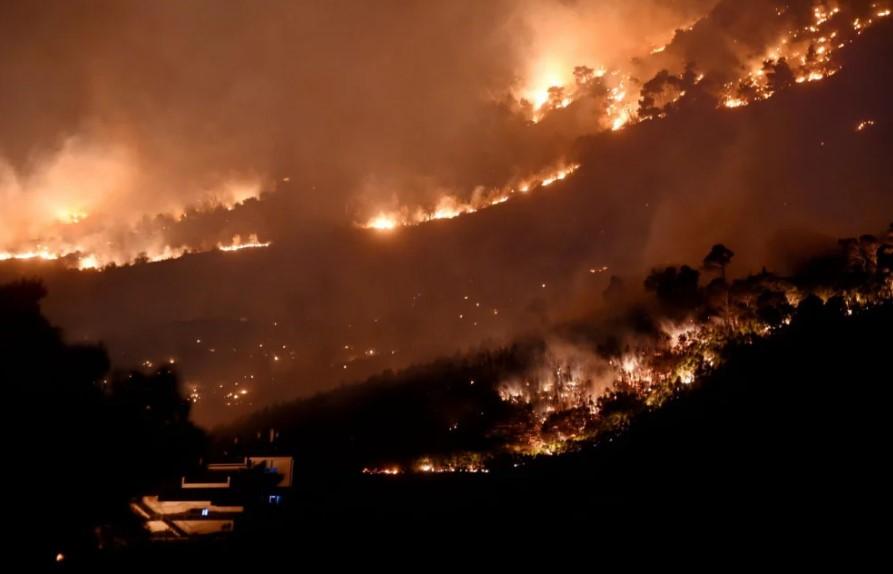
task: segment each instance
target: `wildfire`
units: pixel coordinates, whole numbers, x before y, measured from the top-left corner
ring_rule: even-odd
[[[48,261],[56,260],[60,258],[60,255],[44,249],[34,251],[14,252],[0,251],[0,261],[13,260],[29,260],[36,259]]]
[[[88,255],[79,259],[78,264],[78,269],[82,270],[97,269],[101,266],[98,258],[94,255]]]
[[[798,84],[816,82],[831,77],[840,71],[840,65],[834,62],[835,51],[852,42],[845,37],[850,31],[859,36],[878,19],[890,16],[891,10],[873,5],[874,14],[855,18],[848,26],[841,21],[843,13],[840,7],[830,7],[823,3],[813,8],[813,22],[801,28],[784,35],[775,46],[753,61],[750,67],[752,71],[738,80],[726,85],[722,105],[727,108],[736,108],[771,98],[779,88],[785,87],[787,74],[793,75],[793,81]]]
[[[58,216],[57,215],[59,221],[65,224],[76,224],[85,220],[89,215],[85,210],[79,209],[64,209],[59,211]]]
[[[259,242],[257,234],[251,234],[245,242],[243,242],[240,235],[234,235],[232,242],[228,245],[220,244],[216,245],[218,250],[224,252],[232,252],[247,249],[265,248],[271,245],[271,242]]]
[[[613,131],[617,131],[623,128],[630,120],[630,115],[627,110],[623,110],[612,120],[611,129]]]
[[[873,5],[870,12],[846,24],[844,10],[832,4],[822,3],[814,7],[810,22],[781,36],[776,43],[751,61],[744,76],[725,85],[718,96],[719,106],[726,109],[737,109],[772,97],[777,91],[795,84],[806,84],[820,81],[835,75],[841,68],[835,61],[836,51],[852,41],[847,35],[860,34],[877,20],[891,15],[890,8]],[[532,74],[535,79],[516,96],[531,123],[536,124],[544,120],[548,114],[566,108],[578,100],[590,96],[595,81],[601,88],[603,113],[594,129],[617,131],[648,119],[665,117],[667,107],[686,95],[683,76],[676,78],[675,90],[661,101],[662,108],[650,114],[640,115],[639,89],[631,77],[618,70],[581,66],[574,68],[572,74],[550,61],[542,63]],[[380,212],[358,226],[383,232],[436,220],[459,217],[509,200],[516,194],[547,186],[564,178],[579,167],[575,165],[500,188],[479,192],[471,200],[462,200],[452,195],[443,196],[432,208],[404,208]],[[684,81],[699,85],[706,75],[701,72]],[[670,43],[651,50],[651,55],[658,55],[666,51]],[[860,124],[856,131],[861,131],[873,124],[867,121]]]
[[[66,260],[71,261],[73,267],[82,270],[98,269],[101,265],[97,256],[90,254],[82,255],[79,250],[65,250],[57,252],[52,251],[45,247],[41,247],[35,250],[16,252],[4,251],[0,251],[0,262],[12,260],[27,261],[31,260],[52,261]]]
[[[363,468],[362,471],[363,474],[372,475],[383,475],[394,476],[402,474],[402,469],[398,466],[392,466],[390,467],[380,467],[382,468],[374,467],[373,468],[367,467]]]
[[[682,388],[696,384],[700,378],[720,365],[728,344],[750,344],[792,324],[796,306],[807,297],[818,297],[826,303],[836,298],[846,317],[883,302],[893,300],[893,268],[873,253],[893,253],[893,231],[892,227],[884,236],[868,235],[840,242],[847,262],[844,272],[872,278],[864,284],[847,288],[836,282],[825,285],[802,287],[795,280],[765,273],[736,281],[725,294],[712,301],[708,299],[689,310],[690,316],[684,320],[664,318],[655,320],[655,331],[646,336],[630,335],[605,357],[603,351],[570,343],[548,342],[547,349],[526,372],[501,381],[495,389],[502,401],[522,408],[529,416],[516,424],[508,438],[507,448],[512,452],[527,456],[551,455],[571,448],[575,442],[593,439],[604,425],[623,425],[624,417],[602,412],[604,399],[618,393],[649,407],[658,406]]]
[[[428,210],[421,208],[411,211],[405,208],[389,212],[382,211],[358,226],[363,228],[383,232],[389,232],[401,227],[413,226],[436,220],[450,219],[508,202],[514,195],[527,193],[535,189],[548,187],[567,178],[579,168],[579,164],[570,164],[536,176],[521,180],[511,186],[486,190],[476,190],[471,199],[466,202],[452,195],[443,196],[432,209]]]
[[[394,229],[400,225],[395,216],[384,214],[380,214],[370,219],[366,226],[371,229],[382,231],[388,231]]]
[[[361,473],[367,475],[396,476],[406,474],[449,474],[453,473],[474,474],[485,474],[490,472],[480,455],[466,453],[441,458],[426,456],[405,467],[397,465],[389,465],[377,467],[364,467]]]
[[[68,266],[82,271],[91,270],[100,270],[110,265],[118,263],[115,257],[106,258],[99,253],[89,251],[76,246],[68,247],[63,247],[57,250],[53,250],[45,246],[39,246],[34,249],[22,251],[0,251],[0,262],[14,260],[25,261],[34,260],[63,262]],[[152,263],[179,258],[191,252],[187,247],[162,246],[145,252],[139,258],[125,263],[133,264],[145,262]],[[256,249],[270,246],[271,242],[260,242],[256,234],[251,234],[248,239],[243,241],[240,235],[235,235],[230,244],[217,244],[216,249],[225,253],[238,251],[246,249]]]
[[[826,305],[825,312],[839,311],[845,318],[893,300],[893,225],[886,232],[839,241],[843,255],[839,269],[822,284],[765,272],[724,283],[719,291],[700,281],[698,300],[666,316],[657,310],[643,331],[622,328],[610,335],[611,345],[605,346],[597,340],[567,340],[556,333],[532,350],[510,355],[518,368],[509,368],[500,379],[481,382],[505,404],[488,421],[489,414],[472,408],[473,426],[485,421],[484,431],[498,443],[481,452],[440,453],[362,469],[363,474],[388,476],[451,473],[486,473],[510,460],[518,468],[529,457],[551,456],[608,440],[628,427],[639,414],[656,408],[694,387],[723,363],[731,349],[755,343],[795,324],[799,313],[811,314],[810,305],[797,309],[806,299],[820,298]],[[445,422],[449,434],[468,423],[462,418]],[[592,267],[590,274],[606,268]]]
[[[174,225],[189,225],[188,219],[223,210],[232,210],[261,194],[261,181],[255,177],[234,177],[190,188],[183,199],[172,194],[148,194],[140,188],[140,170],[135,154],[124,146],[109,145],[71,137],[53,154],[23,168],[12,168],[0,157],[0,194],[4,199],[4,209],[0,210],[1,260],[58,260],[66,266],[84,270],[180,257],[197,246],[171,245],[168,237]],[[132,194],[139,194],[139,201],[128,201]]]
[[[563,180],[576,170],[580,166],[576,165],[560,170],[553,175],[542,180],[541,185],[544,187],[546,187],[557,181]]]

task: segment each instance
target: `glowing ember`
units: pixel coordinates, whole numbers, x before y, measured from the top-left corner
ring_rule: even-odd
[[[875,125],[875,121],[873,120],[864,120],[859,123],[856,128],[856,132],[860,132]]]
[[[401,474],[402,472],[401,468],[397,466],[390,466],[392,467],[372,468],[367,467],[362,469],[362,474],[373,475],[386,475],[393,476]]]
[[[376,467],[366,467],[362,469],[362,473],[368,475],[396,476],[406,473],[431,474],[463,473],[472,474],[484,474],[489,473],[489,469],[485,466],[480,455],[474,454],[460,454],[441,458],[425,457],[419,459],[405,470],[400,466],[395,465]]]

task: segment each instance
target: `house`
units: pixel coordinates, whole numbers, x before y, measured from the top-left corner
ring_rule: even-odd
[[[180,482],[164,489],[158,494],[144,496],[131,502],[131,510],[144,521],[144,526],[153,537],[161,539],[180,539],[207,534],[223,534],[233,531],[239,518],[257,508],[283,505],[293,482],[293,457],[258,456],[245,458],[240,461],[209,464],[201,471],[189,477],[181,477]]]

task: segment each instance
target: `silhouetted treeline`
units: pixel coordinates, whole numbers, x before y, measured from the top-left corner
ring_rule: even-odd
[[[502,401],[496,391],[497,384],[505,377],[527,368],[542,344],[532,341],[490,352],[483,352],[465,357],[441,360],[428,365],[413,367],[398,373],[386,372],[357,385],[352,385],[308,399],[263,410],[229,428],[220,430],[218,449],[227,454],[271,451],[294,453],[300,460],[300,473],[325,473],[358,472],[363,466],[409,460],[424,453],[434,455],[466,450],[481,451],[501,444],[500,437],[492,432],[501,422],[510,423],[516,415],[516,410]],[[270,443],[270,430],[274,433],[275,441]]]
[[[183,398],[176,373],[164,369],[152,374],[111,372],[106,350],[98,345],[69,344],[41,313],[40,302],[47,292],[39,282],[23,281],[0,286],[0,380],[2,384],[6,471],[13,476],[13,487],[7,494],[8,522],[23,540],[16,550],[22,550],[30,563],[50,564],[57,555],[83,554],[111,544],[127,532],[129,498],[146,493],[200,459],[205,435],[188,421],[190,403]]]

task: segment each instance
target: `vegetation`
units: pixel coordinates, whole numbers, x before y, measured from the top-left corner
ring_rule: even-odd
[[[573,341],[572,350],[552,348],[553,334],[497,350],[449,359],[397,373],[385,373],[361,384],[263,411],[219,433],[217,448],[226,454],[263,450],[292,453],[299,462],[299,471],[309,475],[343,475],[371,469],[408,472],[436,470],[438,465],[418,462],[472,457],[491,470],[514,468],[534,456],[576,451],[620,433],[645,414],[656,412],[700,386],[713,372],[761,340],[788,337],[811,316],[826,313],[842,319],[861,316],[893,301],[893,227],[884,234],[840,241],[840,250],[815,258],[793,277],[783,277],[765,271],[727,283],[724,275],[734,253],[723,245],[715,245],[704,259],[704,268],[720,271],[720,277],[702,286],[699,271],[685,265],[654,270],[645,280],[647,299],[631,299],[616,318],[598,323],[585,322],[563,327],[562,336]],[[442,471],[463,470],[452,463],[443,463]],[[611,290],[616,292],[623,283],[613,280]],[[464,470],[479,470],[476,464]]]
[[[28,552],[29,559],[51,563],[58,554],[82,554],[107,546],[126,533],[129,515],[128,501],[198,461],[205,443],[204,435],[188,421],[190,403],[181,396],[177,375],[166,368],[153,374],[111,373],[109,359],[102,346],[65,343],[60,330],[52,326],[41,313],[40,301],[47,293],[40,282],[26,281],[0,286],[0,378],[4,386],[4,417],[7,457],[15,466],[13,485],[8,503],[16,532],[41,532],[28,542],[40,546]]]

